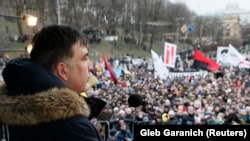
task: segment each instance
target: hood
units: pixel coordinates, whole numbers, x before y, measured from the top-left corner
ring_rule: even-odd
[[[46,70],[28,58],[16,58],[18,59],[13,59],[8,62],[2,73],[5,84],[0,87],[0,122],[2,122],[11,125],[34,125],[72,117],[79,115],[88,117],[90,112],[89,107],[84,98],[78,93],[66,87],[62,80],[60,78]]]
[[[61,79],[55,75],[50,72],[46,70],[36,63],[34,63],[31,59],[27,58],[15,58],[17,59],[13,59],[8,62],[3,70],[2,75],[5,83],[6,83],[9,95],[18,95],[23,94],[21,95],[32,94],[49,89],[53,87],[59,87],[57,88],[65,87],[65,85]]]
[[[8,91],[5,85],[0,86],[0,122],[2,122],[11,125],[21,125],[19,126],[28,125],[33,125],[55,121],[61,119],[65,119],[80,115],[88,117],[90,112],[89,108],[84,98],[74,91],[67,88],[52,88],[46,91],[39,92],[31,95],[25,95],[11,96],[7,95]]]

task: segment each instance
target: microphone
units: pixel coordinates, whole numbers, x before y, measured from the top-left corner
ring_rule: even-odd
[[[99,98],[93,97],[95,96],[91,96],[89,97],[84,97],[86,102],[87,102],[88,105],[91,111],[89,116],[88,119],[91,120],[93,118],[98,116],[101,112],[104,107],[105,107],[106,103],[106,102]]]
[[[147,108],[147,104],[148,104],[146,100],[145,101],[145,96],[144,99],[141,95],[135,94],[133,94],[129,96],[128,100],[129,106],[134,107],[138,107],[142,105],[142,111],[146,112],[147,113],[148,112],[146,106]]]
[[[141,105],[144,105],[144,102],[142,96],[141,96],[137,94],[133,94],[129,96],[128,101],[129,105],[132,107],[137,107]]]
[[[138,107],[142,105],[142,111],[148,114],[149,116],[150,117],[155,120],[156,120],[155,114],[151,114],[146,107],[147,107],[148,102],[145,100],[145,95],[144,98],[140,95],[136,94],[133,94],[129,96],[128,100],[129,106],[134,107]]]

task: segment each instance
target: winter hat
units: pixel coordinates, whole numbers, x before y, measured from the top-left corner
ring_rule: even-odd
[[[117,107],[116,107],[112,110],[115,112],[119,112],[119,108]]]
[[[117,130],[115,129],[111,129],[110,131],[110,135],[113,136],[116,134]]]
[[[144,123],[145,122],[149,122],[149,118],[146,116],[144,117],[143,118]]]
[[[171,109],[168,113],[168,115],[170,115],[175,116],[175,112],[172,110]]]

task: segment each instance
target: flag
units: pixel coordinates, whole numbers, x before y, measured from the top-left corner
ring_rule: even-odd
[[[219,64],[218,64],[214,61],[206,57],[197,49],[196,49],[194,53],[194,59],[193,68],[198,69],[210,71],[214,71],[219,70],[220,67]]]
[[[92,73],[90,73],[90,76],[87,84],[92,87],[93,87],[99,83],[99,81],[96,76]]]
[[[104,67],[103,63],[99,62],[97,62],[95,66],[97,72],[104,72]]]
[[[166,79],[168,75],[169,72],[165,65],[163,61],[155,51],[151,49],[151,54],[153,62],[155,72],[155,76],[156,78],[159,77],[161,79]]]
[[[86,92],[83,92],[79,94],[82,96],[85,97],[87,97],[87,96]]]
[[[216,62],[222,66],[231,66],[230,62],[231,61],[227,59],[228,53],[228,47],[222,46],[218,46],[217,49]]]
[[[107,69],[109,72],[111,79],[114,83],[117,83],[117,79],[115,74],[110,64],[105,55],[103,55],[103,60]]]
[[[242,60],[244,61],[240,61],[238,65],[239,68],[248,68],[249,70],[250,66],[250,61],[246,60]]]
[[[229,43],[228,51],[228,55],[227,59],[230,60],[230,64],[234,66],[238,66],[240,62],[245,61],[246,57],[243,55],[235,48],[230,44]]]
[[[165,42],[164,53],[164,62],[166,66],[170,67],[175,68],[176,54],[176,50],[177,46],[176,44],[172,44],[167,42]]]

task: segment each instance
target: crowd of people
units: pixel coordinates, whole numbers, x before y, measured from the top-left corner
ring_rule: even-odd
[[[133,124],[162,125],[229,125],[250,124],[250,86],[249,69],[240,69],[236,67],[221,67],[219,72],[210,72],[205,76],[184,76],[173,78],[162,79],[155,77],[153,69],[149,69],[150,59],[144,59],[143,63],[139,65],[132,62],[125,63],[119,63],[118,67],[125,67],[130,73],[124,73],[119,77],[117,82],[114,82],[104,73],[96,71],[95,73],[101,84],[99,84],[88,91],[87,92],[88,95],[93,95],[102,99],[108,102],[106,106],[97,118],[100,121],[108,121],[110,125],[108,130],[114,133],[114,129],[118,134],[121,130],[121,125],[126,124],[130,132],[133,133]],[[128,98],[132,95],[140,95],[143,99],[143,105],[136,107],[132,107],[128,102]],[[103,136],[108,135],[104,130],[103,126],[99,126]],[[191,64],[183,70],[192,70],[192,66]],[[101,61],[95,63],[96,67]]]

